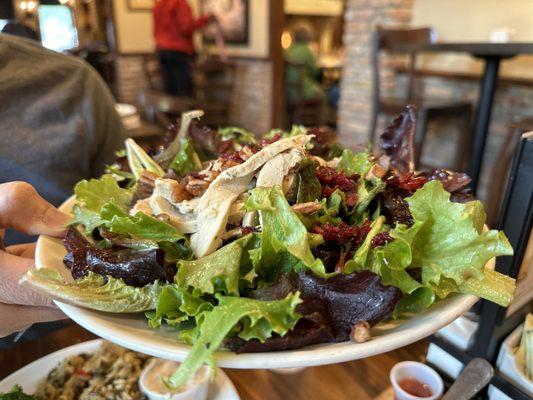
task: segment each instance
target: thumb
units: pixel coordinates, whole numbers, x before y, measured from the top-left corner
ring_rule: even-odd
[[[71,218],[58,210],[48,202],[42,198],[30,184],[23,182],[8,182],[10,183],[0,184],[0,228],[12,228],[16,230],[27,234],[34,235],[42,234],[59,237],[64,235],[66,225],[70,222]]]

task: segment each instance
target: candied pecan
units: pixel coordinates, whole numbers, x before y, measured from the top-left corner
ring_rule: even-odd
[[[206,191],[209,186],[209,182],[199,179],[191,179],[187,182],[186,187],[186,191],[193,195],[194,196],[200,196]]]
[[[294,204],[291,208],[293,211],[298,212],[302,214],[307,215],[313,214],[322,209],[322,204],[318,202],[305,202],[307,203],[302,203]]]
[[[360,343],[368,341],[371,337],[370,330],[370,324],[366,321],[362,321],[355,323],[352,327],[350,334],[350,340],[356,343]]]
[[[147,171],[142,171],[140,175],[138,180],[138,184],[142,185],[145,188],[153,190],[155,187],[155,181],[160,177],[154,173]]]
[[[185,200],[189,200],[191,198],[191,194],[187,191],[185,185],[181,184],[183,183],[178,183],[177,185],[173,185],[171,194],[171,198],[172,202],[177,203],[179,203]]]

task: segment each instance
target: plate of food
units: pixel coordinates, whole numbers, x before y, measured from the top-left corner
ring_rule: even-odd
[[[71,346],[52,353],[29,364],[0,381],[0,394],[12,391],[18,394],[17,398],[13,392],[9,398],[36,400],[109,398],[118,399],[132,399],[141,400],[146,398],[141,391],[138,382],[143,373],[154,359],[146,355],[134,352],[100,339],[96,339]],[[222,370],[218,369],[215,380],[210,383],[208,389],[208,400],[239,400],[240,398],[232,382]]]
[[[414,110],[409,106],[384,132],[375,155],[368,148],[354,152],[335,143],[329,129],[294,126],[289,132],[273,130],[260,139],[240,128],[208,129],[191,120],[203,114],[199,111],[185,113],[162,148],[145,150],[128,138],[125,150],[102,178],[77,183],[74,196],[60,208],[74,217],[63,241],[41,236],[36,247],[36,268],[23,277],[22,283],[51,296],[70,318],[101,337],[139,352],[184,362],[169,382],[178,386],[205,362],[216,362],[224,368],[290,368],[342,362],[386,352],[429,336],[465,312],[481,297],[505,306],[513,299],[515,280],[494,271],[493,257],[513,254],[505,234],[486,228],[484,206],[472,196],[467,175],[443,170],[415,171],[413,163]]]

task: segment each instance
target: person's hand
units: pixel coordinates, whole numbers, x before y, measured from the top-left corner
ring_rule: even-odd
[[[24,182],[12,182],[0,184],[0,337],[25,328],[36,322],[43,322],[66,318],[53,304],[51,300],[27,288],[21,287],[18,283],[21,277],[30,269],[34,267],[35,244],[25,244],[15,245],[4,248],[2,239],[6,228],[11,228],[23,233],[34,235],[43,234],[61,238],[64,234],[66,225],[70,220],[69,216],[59,211],[39,195],[32,186]]]

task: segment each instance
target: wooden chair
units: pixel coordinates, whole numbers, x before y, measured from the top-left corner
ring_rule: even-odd
[[[508,132],[502,144],[500,151],[492,168],[487,203],[487,220],[490,226],[494,226],[498,221],[504,192],[505,192],[511,168],[512,161],[522,134],[533,131],[533,117],[526,117],[510,123]]]
[[[205,115],[202,119],[203,124],[214,127],[225,126],[230,125],[230,111],[235,79],[235,64],[215,59],[206,59],[195,63],[193,69],[194,95],[194,106],[205,111]]]
[[[160,68],[159,62],[156,56],[152,54],[148,55],[144,55],[142,64],[144,75],[147,81],[149,87],[151,91],[164,92],[163,83]]]
[[[430,100],[419,97],[415,85],[415,76],[416,52],[409,53],[408,80],[408,88],[405,98],[383,98],[381,91],[381,87],[379,55],[382,51],[398,54],[395,50],[396,46],[409,45],[422,45],[432,43],[435,36],[431,28],[391,30],[378,27],[372,37],[373,110],[369,135],[369,139],[372,144],[375,136],[378,118],[379,114],[398,115],[408,103],[414,105],[418,111],[418,115],[415,139],[416,152],[415,157],[415,165],[418,165],[423,148],[428,121],[435,118],[450,118],[459,119],[462,124],[462,132],[460,136],[455,159],[452,168],[456,170],[466,170],[467,157],[471,154],[472,142],[470,125],[473,107],[471,103],[462,101],[448,101]]]
[[[290,92],[295,93],[295,97],[291,98],[287,96],[286,106],[287,116],[287,121],[289,127],[295,124],[307,126],[320,126],[322,123],[322,115],[323,99],[319,98],[304,99],[303,93],[304,91],[303,87],[304,85],[303,81],[305,72],[305,64],[285,61],[285,71],[292,69],[296,71],[297,80],[292,80],[286,77],[286,93]]]
[[[143,57],[143,69],[146,80],[148,84],[148,89],[141,91],[138,95],[138,103],[143,119],[150,123],[159,125],[165,129],[177,118],[179,118],[182,113],[195,107],[194,99],[186,97],[173,96],[165,93],[163,89],[163,81],[161,76],[158,59],[153,55],[147,55]]]

